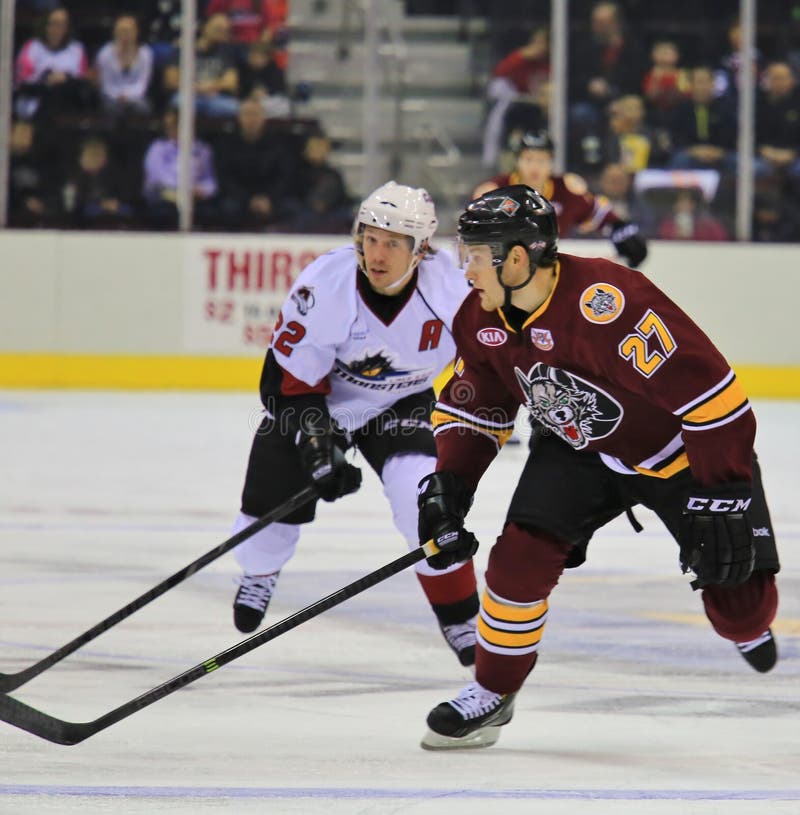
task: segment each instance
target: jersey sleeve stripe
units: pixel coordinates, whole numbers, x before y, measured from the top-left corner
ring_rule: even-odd
[[[748,403],[745,392],[738,380],[734,378],[729,385],[700,404],[696,406],[689,412],[682,416],[684,426],[696,427],[721,420]]]
[[[699,396],[684,405],[673,412],[674,415],[683,417],[704,403],[712,399],[717,395],[723,392],[735,379],[735,373],[730,369],[723,380]]]
[[[442,414],[435,410],[430,417],[434,428],[433,432],[435,436],[446,431],[458,428],[466,430],[471,433],[477,433],[490,439],[497,445],[498,449],[503,446],[512,434],[513,430],[503,431],[494,431],[460,419],[456,419]]]
[[[492,432],[500,432],[513,429],[515,423],[514,419],[501,422],[486,418],[464,411],[458,409],[440,401],[435,404],[434,413],[438,413],[458,419],[461,419],[473,424],[480,426]]]
[[[750,410],[750,405],[748,400],[744,400],[746,401],[732,410],[728,413],[715,419],[702,422],[687,422],[685,419],[681,427],[688,431],[707,430],[723,426],[735,420]]]
[[[689,461],[687,453],[682,449],[676,456],[659,464],[657,468],[650,469],[635,465],[634,470],[639,473],[647,476],[666,479],[685,469],[689,466]]]

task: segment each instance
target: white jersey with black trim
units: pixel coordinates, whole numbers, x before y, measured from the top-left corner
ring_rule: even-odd
[[[357,276],[361,274],[353,247],[343,247],[320,256],[301,272],[281,310],[281,317],[271,343],[277,363],[295,378],[314,387],[327,376],[330,386],[327,401],[330,413],[340,426],[349,431],[357,429],[402,398],[431,388],[434,378],[454,359],[455,347],[451,331],[453,318],[469,290],[463,274],[448,254],[440,252],[420,262],[415,290],[388,325],[371,310],[358,291]]]

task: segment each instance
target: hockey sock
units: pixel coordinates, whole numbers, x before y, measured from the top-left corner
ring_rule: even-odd
[[[743,584],[731,587],[710,585],[703,588],[702,596],[706,614],[716,632],[723,638],[739,643],[756,639],[769,628],[777,612],[778,596],[774,573],[757,571]]]

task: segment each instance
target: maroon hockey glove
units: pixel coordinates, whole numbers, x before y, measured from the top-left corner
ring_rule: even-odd
[[[442,471],[424,477],[420,482],[418,488],[418,505],[419,511],[418,532],[421,545],[431,539],[441,551],[427,558],[428,563],[433,569],[441,570],[459,562],[466,561],[474,555],[478,548],[478,542],[473,533],[465,530],[463,524],[464,518],[472,502],[472,497],[459,477],[452,472]]]
[[[695,589],[708,585],[735,586],[747,580],[753,571],[755,558],[754,538],[748,512],[752,498],[750,484],[739,483],[713,487],[699,487],[690,489],[682,515],[679,535],[681,568],[683,572],[693,571],[698,577],[692,584]]]
[[[333,434],[330,430],[315,428],[298,432],[297,444],[300,454],[302,465],[317,493],[324,500],[330,502],[358,490],[362,481],[361,470],[347,462],[343,451],[335,442]]]

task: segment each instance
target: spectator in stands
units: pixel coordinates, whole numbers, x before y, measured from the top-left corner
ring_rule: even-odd
[[[690,97],[676,107],[671,120],[670,135],[674,151],[670,164],[675,169],[715,169],[722,172],[735,170],[736,162],[735,152],[737,133],[735,110],[729,100],[715,96],[713,71],[708,66],[698,66],[690,70]]]
[[[291,113],[284,71],[272,60],[272,46],[257,40],[248,46],[245,60],[240,67],[239,94],[241,99],[254,99],[262,104],[267,115],[271,117],[287,117]]]
[[[757,172],[787,181],[796,194],[800,195],[800,95],[797,90],[797,83],[789,63],[776,61],[766,67],[763,77],[763,86],[758,95],[756,111],[756,126]]]
[[[162,66],[168,63],[178,48],[181,30],[181,0],[144,0],[143,5],[147,5],[149,9],[140,11],[142,18],[148,21],[145,27],[147,34],[145,38],[151,45],[157,66]]]
[[[536,119],[526,123],[525,131],[542,127],[541,114],[535,101],[541,85],[549,80],[550,65],[549,33],[546,27],[538,27],[533,31],[529,40],[525,45],[512,51],[496,65],[487,88],[487,96],[491,105],[485,127],[482,160],[485,167],[496,166],[500,146],[507,137],[506,115],[512,103],[531,104],[534,109],[531,114]],[[523,115],[518,109],[517,116]]]
[[[138,37],[139,31],[136,16],[123,14],[116,18],[113,29],[112,39],[101,48],[95,60],[95,71],[100,93],[102,106],[108,112],[124,114],[128,112],[149,113],[151,109],[151,103],[147,95],[153,75],[154,55],[148,44],[139,44]]]
[[[144,217],[150,227],[157,229],[174,229],[178,224],[177,197],[178,173],[178,117],[176,109],[169,109],[163,116],[164,136],[153,141],[147,149],[144,159],[144,175],[143,192],[145,203]],[[193,144],[191,165],[195,220],[199,226],[213,226],[218,220],[216,198],[218,189],[211,147],[198,139]]]
[[[741,63],[742,29],[739,19],[735,18],[730,23],[727,30],[727,35],[730,47],[730,51],[721,58],[719,68],[714,74],[716,96],[722,96],[735,103],[738,97],[740,82]],[[757,83],[761,69],[762,57],[757,48],[754,56],[753,75],[754,83]]]
[[[203,26],[201,36],[197,39],[195,59],[195,78],[196,112],[201,115],[212,116],[234,116],[239,108],[237,99],[239,80],[236,53],[230,42],[231,25],[225,14],[212,14]],[[172,101],[174,105],[180,104],[177,95],[180,81],[179,56],[177,52],[164,72],[164,86],[167,91],[176,94]]]
[[[570,83],[569,98],[573,103],[571,118],[577,126],[602,127],[608,104],[620,95],[639,93],[645,62],[640,41],[626,29],[618,3],[602,1],[592,7],[589,34],[584,36],[579,28],[570,48]]]
[[[254,42],[261,42],[271,45],[275,54],[275,62],[284,70],[286,66],[286,54],[284,49],[286,37],[286,20],[288,8],[288,0],[209,0],[205,10],[205,15],[226,14],[232,25],[232,37],[235,42],[247,45]]]
[[[666,125],[668,121],[668,114],[682,101],[688,97],[689,82],[686,70],[679,66],[680,52],[676,43],[670,40],[662,39],[654,43],[651,50],[651,66],[642,79],[642,90],[650,115],[651,122],[655,125]]]
[[[221,189],[221,207],[227,224],[231,229],[260,230],[289,220],[293,214],[296,200],[302,194],[295,176],[299,155],[286,135],[267,131],[267,117],[261,104],[257,100],[249,99],[241,102],[239,107],[236,133],[220,144],[217,151],[219,180]]]
[[[77,166],[65,185],[64,194],[65,207],[73,219],[75,226],[85,229],[107,229],[127,225],[133,214],[133,207],[123,200],[122,181],[120,174],[116,167],[110,163],[108,146],[104,140],[91,135],[81,143]]]
[[[649,165],[652,147],[650,134],[645,124],[645,108],[641,96],[627,95],[612,102],[609,108],[609,125],[605,140],[604,158],[606,162],[620,163],[632,175]]]
[[[705,210],[702,205],[702,192],[696,188],[686,188],[677,191],[672,213],[661,221],[658,227],[658,238],[666,240],[724,241],[730,239],[722,222]]]
[[[16,112],[20,118],[30,118],[39,113],[44,118],[60,113],[90,109],[95,101],[87,78],[88,66],[84,45],[71,37],[69,15],[66,9],[59,6],[46,15],[37,35],[22,46],[16,61]]]
[[[547,132],[524,134],[517,146],[517,156],[514,170],[509,174],[501,174],[478,186],[472,194],[473,199],[499,187],[517,184],[525,184],[539,191],[552,203],[558,218],[559,232],[562,237],[568,237],[574,232],[581,235],[596,232],[607,235],[618,252],[630,266],[636,267],[647,258],[647,245],[640,233],[637,223],[625,220],[615,213],[606,198],[592,194],[583,178],[570,172],[563,176],[553,175],[553,144]]]
[[[37,150],[35,142],[35,126],[31,121],[17,120],[11,126],[10,139],[8,222],[11,227],[49,226],[60,212],[60,202],[58,196],[57,167],[51,163]]]
[[[310,234],[347,234],[351,227],[354,215],[353,202],[348,193],[341,173],[329,163],[331,141],[323,131],[315,131],[310,134],[306,141],[301,162],[295,175],[296,185],[300,198],[291,226],[292,231]]]
[[[626,221],[632,220],[637,221],[641,220],[635,215],[636,207],[634,200],[632,181],[634,176],[620,163],[610,163],[604,167],[598,182],[598,192],[607,199],[613,211],[621,218]]]
[[[800,206],[795,199],[782,193],[774,179],[763,178],[757,179],[754,198],[752,240],[759,242],[779,242],[794,243],[800,241]]]

